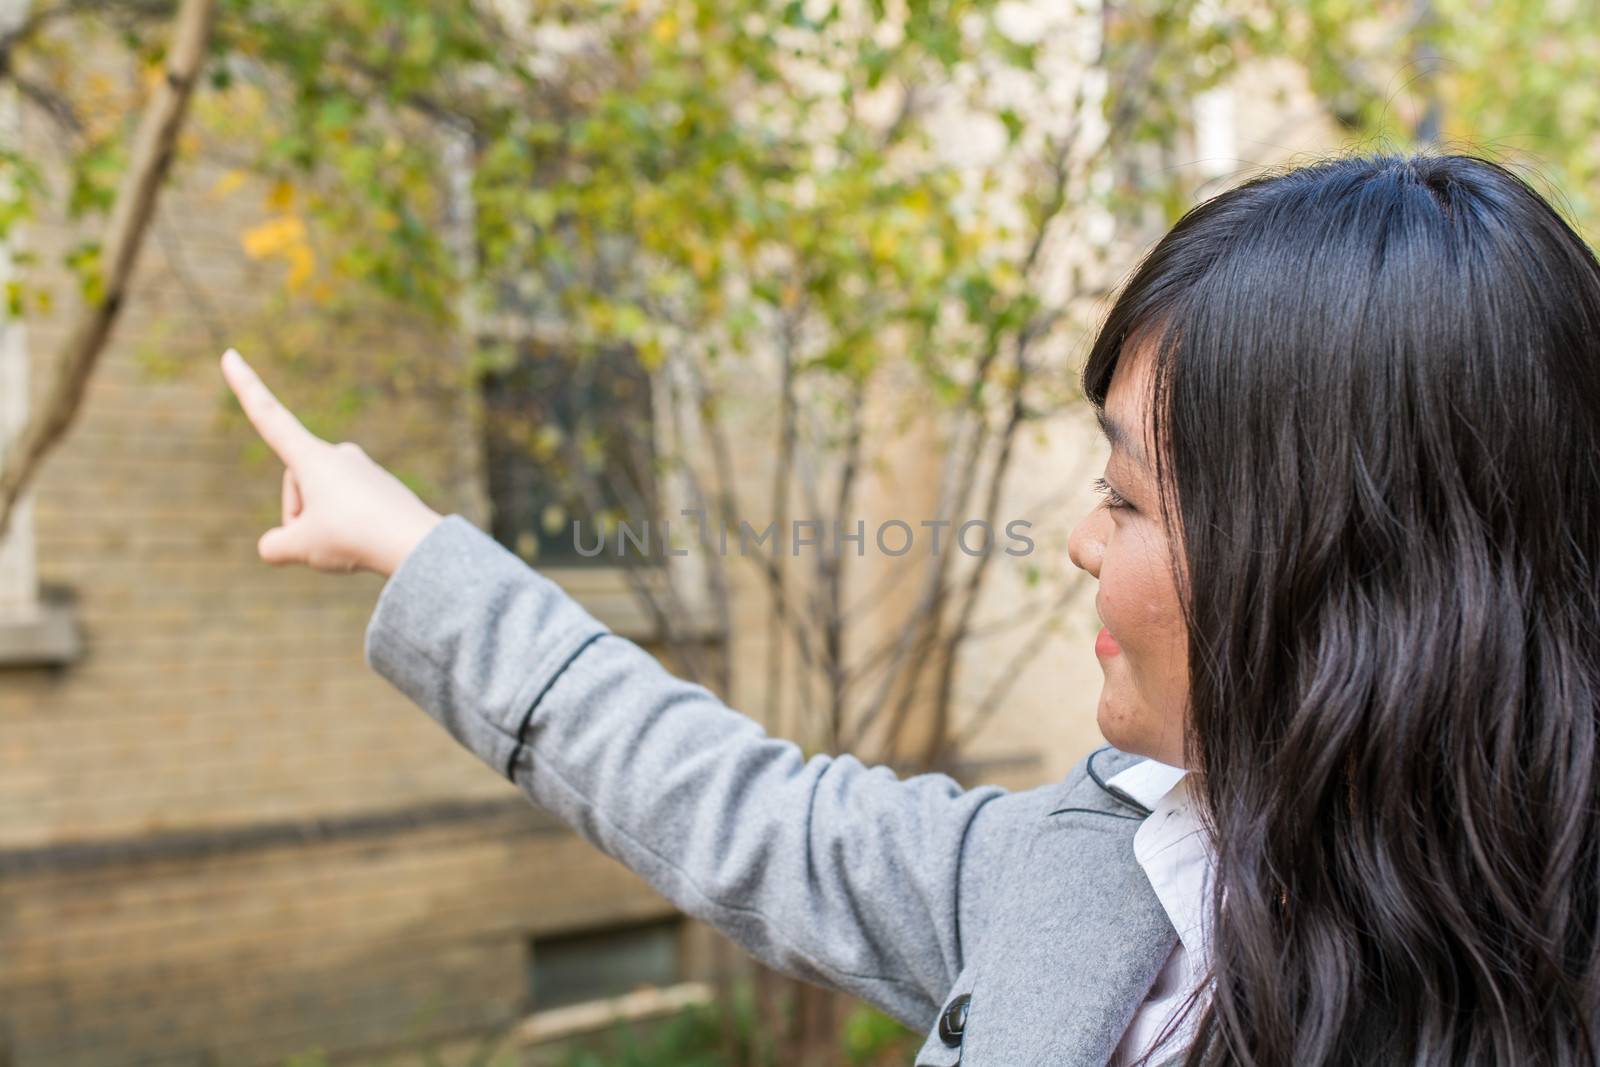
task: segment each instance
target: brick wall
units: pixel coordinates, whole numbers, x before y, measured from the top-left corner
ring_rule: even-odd
[[[0,1022],[12,1064],[270,1064],[307,1051],[376,1050],[508,1024],[532,1008],[526,977],[528,936],[669,914],[663,902],[624,870],[553,822],[514,800],[508,805],[467,805],[387,826],[379,822],[332,828],[324,841],[242,834],[139,841],[143,849],[11,852],[0,858],[0,1004]]]

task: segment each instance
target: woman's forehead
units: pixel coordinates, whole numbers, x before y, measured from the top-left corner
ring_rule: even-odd
[[[1154,360],[1149,346],[1140,346],[1132,349],[1119,358],[1107,391],[1103,410],[1096,410],[1097,418],[1113,448],[1121,448],[1137,459],[1142,457],[1151,439],[1152,417],[1151,409]]]

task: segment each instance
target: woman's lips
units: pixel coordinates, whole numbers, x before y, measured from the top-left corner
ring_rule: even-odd
[[[1106,628],[1102,627],[1097,636],[1095,644],[1095,651],[1098,656],[1112,656],[1120,653],[1120,646],[1115,639]]]

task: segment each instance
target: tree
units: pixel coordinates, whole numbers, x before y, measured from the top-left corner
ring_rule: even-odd
[[[184,0],[173,19],[171,48],[165,59],[162,75],[146,103],[100,244],[84,250],[78,264],[83,275],[83,307],[53,363],[53,374],[43,405],[0,450],[0,538],[5,534],[13,507],[49,449],[64,436],[77,412],[95,364],[116,323],[163,181],[169,171],[180,131],[204,61],[215,7],[215,0]],[[64,4],[26,16],[0,40],[3,69],[15,81],[12,53],[50,21],[68,12],[72,5]],[[23,161],[13,157],[10,162],[20,171],[13,188],[20,192],[34,187]],[[21,214],[15,206],[0,224],[0,240]]]

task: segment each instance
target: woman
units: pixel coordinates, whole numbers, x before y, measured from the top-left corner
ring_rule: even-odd
[[[865,767],[849,756],[810,758],[659,666],[457,515],[441,519],[352,445],[330,446],[307,433],[232,353],[223,367],[255,425],[286,462],[283,523],[260,540],[264,560],[389,574],[367,632],[367,660],[482,758],[686,910],[717,925],[770,965],[859,995],[927,1032],[918,1065],[1108,1064],[1595,1064],[1600,974],[1600,264],[1539,195],[1502,167],[1470,157],[1341,159],[1255,180],[1196,207],[1150,253],[1118,297],[1085,365],[1084,385],[1112,445],[1099,506],[1073,532],[1071,557],[1099,580],[1100,727],[1109,742],[1058,784],[1020,793]]]

